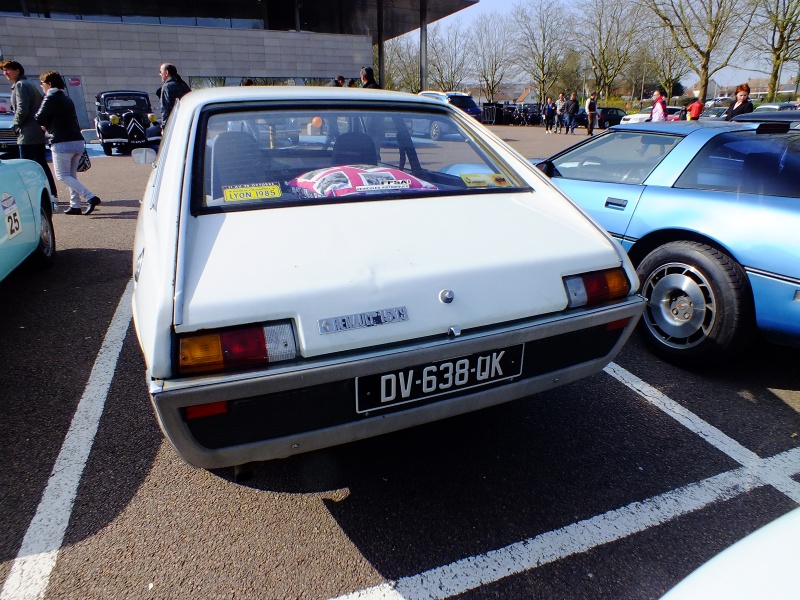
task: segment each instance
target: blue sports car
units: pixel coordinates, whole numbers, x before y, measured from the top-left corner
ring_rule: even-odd
[[[55,257],[55,238],[52,220],[52,206],[47,179],[43,170],[37,163],[29,160],[15,159],[11,160],[0,160],[0,202],[5,229],[0,230],[0,281],[29,257],[39,267],[49,267]]]
[[[639,325],[650,347],[661,357],[686,367],[717,363],[742,350],[758,330],[770,341],[800,346],[800,131],[789,128],[790,123],[722,122],[703,120],[693,121],[620,125],[537,164],[553,182],[613,235],[627,251],[636,267],[648,305]]]

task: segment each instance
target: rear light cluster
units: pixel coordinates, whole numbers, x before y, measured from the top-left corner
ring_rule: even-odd
[[[265,364],[295,359],[296,353],[296,345],[294,332],[291,322],[280,322],[265,325],[181,336],[179,341],[178,370],[181,375],[216,372],[254,367]]]
[[[572,308],[593,305],[609,300],[625,297],[630,293],[631,285],[623,268],[617,268],[571,276],[564,278],[564,283],[568,296],[568,307]]]

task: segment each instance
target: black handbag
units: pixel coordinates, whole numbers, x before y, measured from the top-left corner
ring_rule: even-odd
[[[86,148],[85,148],[79,160],[77,168],[77,172],[83,172],[88,171],[91,167],[91,162]]]

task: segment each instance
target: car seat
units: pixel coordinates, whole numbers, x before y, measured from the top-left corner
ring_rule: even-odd
[[[239,185],[263,183],[266,179],[266,170],[261,151],[255,139],[250,133],[239,131],[221,132],[214,140],[211,155],[211,186],[213,198],[220,198],[223,194],[223,188]]]
[[[360,164],[373,165],[377,164],[377,153],[375,144],[373,140],[369,135],[358,132],[352,132],[339,135],[333,148],[331,160],[332,165]]]

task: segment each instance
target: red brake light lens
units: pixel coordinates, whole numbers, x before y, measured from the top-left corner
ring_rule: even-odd
[[[207,373],[245,368],[275,362],[294,359],[296,355],[296,347],[292,325],[288,322],[264,325],[182,336],[179,341],[178,368],[181,375],[188,374]]]
[[[568,297],[568,304],[570,308],[597,304],[601,302],[626,296],[630,293],[631,285],[623,268],[617,268],[577,275],[564,278],[564,282]]]

